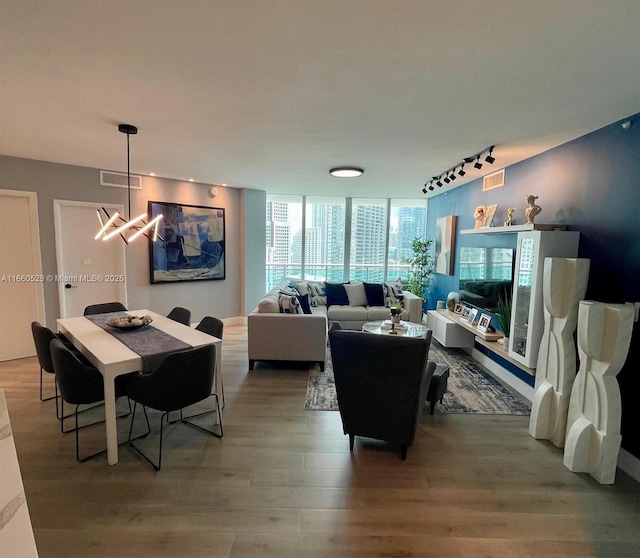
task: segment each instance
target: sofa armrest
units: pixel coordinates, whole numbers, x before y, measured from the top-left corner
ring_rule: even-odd
[[[324,361],[327,347],[327,317],[321,314],[252,313],[247,317],[248,331],[248,356],[250,360]]]
[[[404,309],[409,312],[409,321],[415,323],[422,323],[422,309],[423,299],[414,294],[410,292],[405,290],[403,292],[404,296],[403,305]]]

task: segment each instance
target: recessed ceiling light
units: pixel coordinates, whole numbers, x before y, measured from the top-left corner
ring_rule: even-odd
[[[150,172],[149,175],[150,176],[156,176],[154,172]]]
[[[189,178],[188,181],[190,182],[194,182],[194,179],[193,178]]]
[[[225,187],[228,185],[226,183],[222,183],[222,186]]]
[[[360,168],[354,167],[335,167],[329,171],[332,176],[342,178],[352,178],[361,176],[364,172],[364,170]]]

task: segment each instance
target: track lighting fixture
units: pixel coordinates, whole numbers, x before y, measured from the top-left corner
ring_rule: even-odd
[[[464,170],[466,164],[473,164],[473,168],[477,169],[481,169],[483,165],[481,158],[486,152],[487,154],[483,161],[489,164],[493,164],[497,160],[493,156],[493,151],[495,148],[495,144],[489,147],[484,149],[478,153],[471,156],[463,158],[462,162],[455,165],[438,176],[433,176],[428,187],[426,183],[423,189],[423,193],[426,193],[425,190],[434,191],[434,184],[439,187],[443,187],[443,182],[449,184],[457,179],[458,176],[462,178],[468,173]],[[456,170],[459,168],[456,177]]]
[[[427,184],[426,182],[422,190],[422,193],[425,194],[427,193]]]

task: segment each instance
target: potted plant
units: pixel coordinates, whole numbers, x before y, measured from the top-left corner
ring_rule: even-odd
[[[401,316],[403,309],[402,302],[399,301],[391,303],[389,306],[392,322],[396,323],[400,323]]]
[[[411,243],[411,247],[413,251],[413,256],[404,260],[410,266],[409,273],[409,279],[407,289],[412,293],[420,297],[425,301],[428,294],[428,289],[431,284],[432,277],[434,272],[434,260],[431,254],[431,249],[433,242],[431,239],[422,239],[416,236]]]

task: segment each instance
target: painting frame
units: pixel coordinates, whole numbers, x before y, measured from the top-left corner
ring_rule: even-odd
[[[475,323],[476,318],[478,313],[478,309],[476,308],[472,308],[474,309],[471,309],[466,318],[468,323],[473,326]]]
[[[454,275],[455,238],[457,215],[450,215],[437,219],[436,228],[435,253],[435,272],[444,275]]]
[[[162,213],[163,217],[159,223],[158,235],[163,238],[155,241],[149,240],[149,267],[151,284],[163,284],[190,281],[224,280],[226,275],[226,255],[225,242],[226,227],[225,208],[148,200],[148,214],[150,220]]]
[[[485,313],[483,313],[482,315],[481,313],[479,320],[478,319],[477,329],[485,334],[488,330],[491,322],[491,316]]]
[[[494,205],[487,206],[483,220],[482,227],[480,228],[488,228],[492,226],[492,223],[499,204],[492,204]]]

